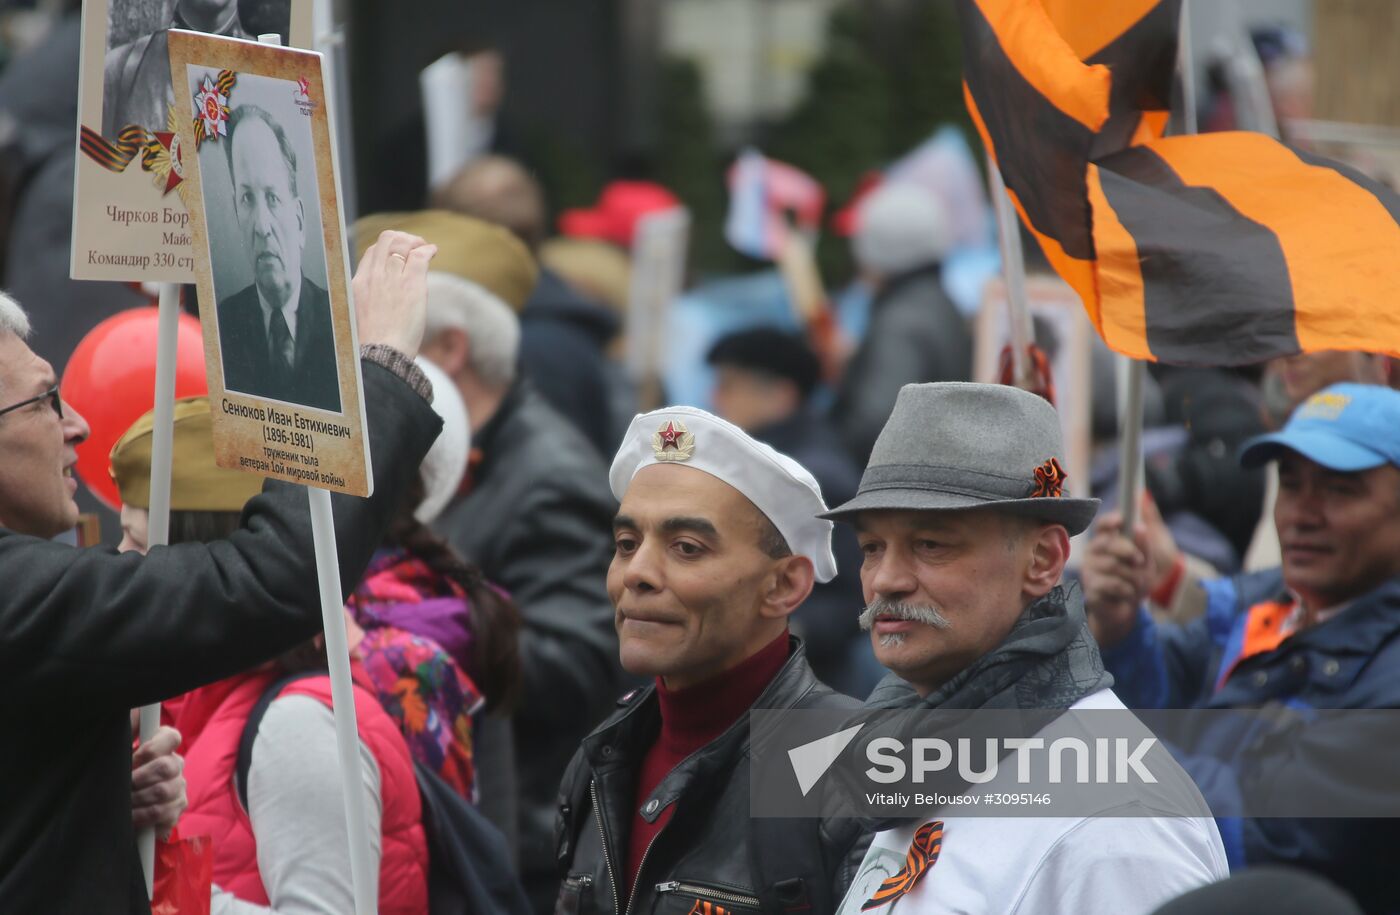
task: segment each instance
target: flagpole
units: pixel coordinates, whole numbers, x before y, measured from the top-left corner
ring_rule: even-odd
[[[1119,508],[1122,518],[1122,532],[1131,540],[1144,483],[1143,457],[1141,445],[1144,407],[1143,394],[1146,363],[1118,354],[1119,404],[1119,432],[1120,436],[1119,467]]]
[[[1131,539],[1142,495],[1145,477],[1141,444],[1144,408],[1143,395],[1146,367],[1145,362],[1119,355],[1120,364],[1127,366],[1121,373],[1123,395],[1120,400],[1119,506],[1124,535]],[[1190,29],[1189,0],[1182,0],[1178,44],[1178,68],[1181,80],[1182,108],[1181,132],[1190,135],[1197,133],[1197,119],[1194,62]]]
[[[362,769],[341,582],[330,491],[307,486],[325,642],[332,693],[332,707],[347,828],[355,915],[378,915],[373,878],[379,870],[373,865],[364,794],[361,789]],[[280,36],[275,33],[258,35],[261,44],[281,45]]]
[[[173,283],[162,283],[159,290],[158,307],[158,325],[147,542],[148,549],[168,545],[173,442],[173,416],[178,337],[180,285]],[[148,895],[153,894],[156,833],[152,826],[139,831],[137,837],[138,850]],[[142,745],[154,736],[160,724],[160,703],[153,703],[140,708],[139,738]]]
[[[1034,332],[1026,295],[1024,258],[1020,237],[1019,220],[997,165],[989,153],[987,157],[988,174],[997,226],[1009,307],[1010,338],[1012,353],[1013,378],[1017,386],[1027,390],[1034,387],[1033,370],[1028,357],[1029,346],[1034,341]]]

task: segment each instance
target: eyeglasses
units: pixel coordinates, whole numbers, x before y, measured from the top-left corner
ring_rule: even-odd
[[[0,410],[0,416],[12,412],[41,401],[49,400],[53,409],[59,417],[63,418],[62,403],[59,391],[59,385],[55,385],[43,393]]]

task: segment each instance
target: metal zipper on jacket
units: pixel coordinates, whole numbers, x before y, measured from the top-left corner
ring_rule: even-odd
[[[669,893],[676,892],[710,898],[754,908],[759,908],[761,904],[757,897],[724,891],[708,887],[685,883],[677,881],[658,883],[655,890],[659,893]]]
[[[622,913],[618,892],[616,878],[608,852],[607,840],[602,821],[603,815],[597,799],[596,779],[590,781],[590,793],[595,817],[598,827],[602,852],[606,869],[609,875],[614,901],[614,912]]]
[[[627,907],[621,915],[629,915],[632,905],[635,900],[641,876],[648,855],[651,848],[659,837],[660,831],[652,837],[645,849],[637,870],[637,878],[634,882],[630,892]]]

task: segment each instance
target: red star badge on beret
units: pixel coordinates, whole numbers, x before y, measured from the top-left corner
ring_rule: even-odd
[[[679,440],[682,432],[676,429],[674,422],[669,422],[658,432],[661,438],[663,450],[666,447],[679,449]]]

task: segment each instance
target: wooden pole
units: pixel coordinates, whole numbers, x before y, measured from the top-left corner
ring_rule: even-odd
[[[1012,351],[1013,376],[1016,386],[1028,390],[1034,388],[1033,368],[1028,357],[1029,346],[1034,340],[1033,324],[1029,311],[1026,292],[1024,258],[1021,245],[1019,219],[1005,186],[999,170],[989,154],[987,160],[991,196],[996,216],[1009,311],[1010,340]]]

